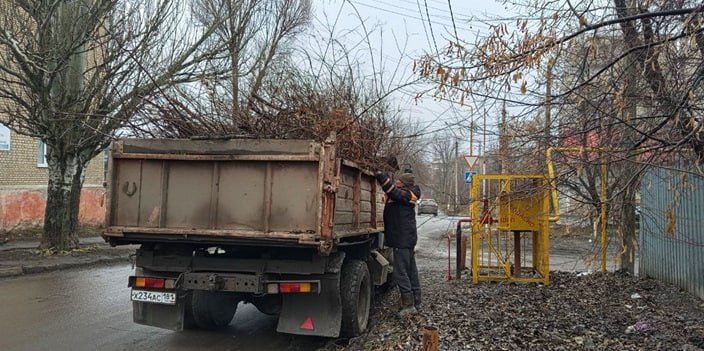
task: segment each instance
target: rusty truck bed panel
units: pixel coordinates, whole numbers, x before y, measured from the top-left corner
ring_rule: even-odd
[[[366,174],[351,166],[343,164],[340,174],[340,184],[337,189],[335,211],[335,230],[338,231],[354,230],[364,228],[375,228],[383,226],[382,216],[383,208],[383,193],[380,188],[377,192],[375,180],[370,174]]]
[[[382,231],[383,197],[371,173],[363,171],[353,163],[335,159],[333,145],[298,140],[238,140],[216,141],[125,139],[114,143],[109,164],[107,229],[104,236],[119,241],[133,234],[150,235],[154,237],[171,235],[246,238],[262,239],[266,238],[308,243]]]

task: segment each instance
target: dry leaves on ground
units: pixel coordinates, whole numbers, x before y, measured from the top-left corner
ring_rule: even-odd
[[[697,350],[704,349],[704,301],[669,285],[650,279],[644,279],[616,273],[597,273],[582,275],[576,273],[552,272],[550,286],[532,284],[486,283],[475,285],[466,280],[445,282],[443,272],[427,271],[421,273],[425,299],[422,312],[410,318],[400,319],[396,317],[398,291],[378,296],[372,316],[373,320],[368,332],[343,346],[339,345],[334,348],[348,350],[418,350],[420,346],[420,334],[424,325],[439,328],[440,350]]]

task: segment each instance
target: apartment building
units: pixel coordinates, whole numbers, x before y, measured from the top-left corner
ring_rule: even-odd
[[[46,146],[41,140],[18,134],[11,130],[0,122],[0,232],[37,227],[43,224],[48,178],[48,169],[45,156]],[[84,187],[81,194],[79,220],[82,224],[101,225],[104,220],[104,162],[102,154],[91,161],[85,173]]]

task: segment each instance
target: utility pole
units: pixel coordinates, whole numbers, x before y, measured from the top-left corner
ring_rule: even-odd
[[[481,170],[482,174],[486,174],[486,165],[487,159],[485,155],[487,154],[486,147],[486,130],[487,112],[488,111],[484,110],[483,119],[482,142],[482,150],[480,154],[482,162],[482,168]],[[486,179],[482,179],[482,194],[485,195],[486,193]]]
[[[549,59],[548,62],[546,74],[546,81],[545,104],[545,113],[544,136],[544,150],[540,153],[542,161],[540,167],[546,166],[546,157],[545,150],[551,146],[551,94],[552,96],[551,90],[553,77],[552,70],[553,72],[553,67],[556,61],[555,59]]]
[[[500,174],[508,174],[508,145],[507,126],[506,121],[507,117],[506,104],[504,101],[503,105],[500,125],[499,129],[500,169]]]
[[[455,177],[453,177],[454,181],[454,189],[453,208],[453,212],[456,211],[457,207],[458,191],[458,180],[457,178],[459,174],[458,165],[458,142],[459,141],[455,140],[455,158],[454,156],[455,164]]]
[[[474,130],[474,123],[473,118],[470,122],[470,129],[469,148],[469,156],[474,155],[473,152],[473,148]]]

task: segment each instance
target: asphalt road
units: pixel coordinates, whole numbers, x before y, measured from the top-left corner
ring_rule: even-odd
[[[277,319],[260,313],[251,305],[241,304],[229,328],[215,332],[197,331],[175,332],[133,324],[129,290],[126,286],[127,278],[131,272],[131,267],[127,265],[112,266],[63,271],[0,280],[0,350],[6,351],[17,350],[51,350],[55,351],[82,350],[230,350],[314,350],[328,341],[323,339],[275,333]]]

